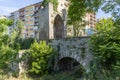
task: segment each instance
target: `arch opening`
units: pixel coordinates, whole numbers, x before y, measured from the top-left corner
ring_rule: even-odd
[[[58,70],[61,71],[71,71],[75,70],[76,67],[80,65],[81,64],[74,59],[69,57],[65,57],[61,59],[60,59],[57,64],[58,64]]]
[[[60,15],[57,15],[54,20],[54,29],[53,27],[54,34],[54,38],[64,38],[64,23]]]

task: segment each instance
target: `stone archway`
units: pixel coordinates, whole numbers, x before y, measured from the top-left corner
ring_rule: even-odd
[[[54,20],[54,29],[53,27],[54,34],[54,38],[64,38],[64,23],[60,15],[56,15],[55,19]]]
[[[71,71],[75,69],[76,67],[80,65],[80,63],[74,59],[69,57],[65,57],[61,59],[57,62],[58,67],[58,71]]]
[[[74,59],[82,65],[88,74],[89,71],[90,73],[90,61],[93,60],[93,56],[89,46],[90,45],[89,43],[89,39],[90,41],[89,37],[75,37],[73,38],[67,38],[57,39],[53,39],[49,41],[50,45],[57,51],[58,51],[58,56],[55,61],[54,70],[54,71],[58,71],[59,69],[58,62],[64,58],[68,57]]]

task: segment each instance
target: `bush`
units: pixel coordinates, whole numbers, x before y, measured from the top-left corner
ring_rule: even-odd
[[[13,23],[13,21],[11,20],[4,19],[0,19],[0,71],[3,71],[1,72],[0,73],[0,75],[5,74],[9,74],[7,73],[11,71],[11,66],[10,68],[11,63],[15,62],[18,54],[19,48],[19,46],[15,39],[17,38],[16,34],[17,34],[17,31],[16,33],[15,35],[13,31],[11,34],[11,36],[8,35],[7,30],[7,26],[11,26]]]
[[[31,45],[34,41],[34,39],[32,38],[27,38],[23,39],[19,39],[21,40],[19,41],[21,49],[29,49]]]
[[[45,41],[40,41],[39,43],[35,41],[31,46],[28,52],[29,56],[30,56],[28,61],[29,69],[28,67],[28,72],[31,74],[38,74],[43,75],[48,73],[49,67],[48,68],[49,64],[49,61],[52,55],[53,52],[54,54],[54,50],[48,45],[47,45]]]
[[[92,68],[96,69],[94,68],[96,67],[100,68],[97,70],[100,70],[100,72],[98,76],[102,75],[101,74],[110,80],[110,77],[116,78],[114,77],[120,76],[120,74],[117,73],[120,73],[119,69],[120,71],[120,35],[119,37],[120,32],[120,28],[119,26],[114,24],[114,21],[110,18],[111,19],[107,18],[109,19],[103,19],[99,21],[99,24],[98,22],[96,26],[97,30],[97,33],[91,36],[92,49],[94,53],[93,55],[94,55],[96,63],[93,64],[96,65]],[[114,76],[113,74],[114,72]],[[107,80],[106,78],[105,80]]]

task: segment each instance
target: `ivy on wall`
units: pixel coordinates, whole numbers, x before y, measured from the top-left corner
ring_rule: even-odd
[[[58,4],[58,0],[44,0],[42,4],[43,4],[43,6],[50,2],[54,5],[53,6],[54,11],[57,11]]]

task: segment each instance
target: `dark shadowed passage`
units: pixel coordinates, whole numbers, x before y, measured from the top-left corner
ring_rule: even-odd
[[[59,71],[71,71],[75,69],[76,67],[80,65],[79,62],[78,63],[75,59],[67,57],[66,57],[62,58],[62,59],[58,61],[58,63],[59,69],[58,67]]]

